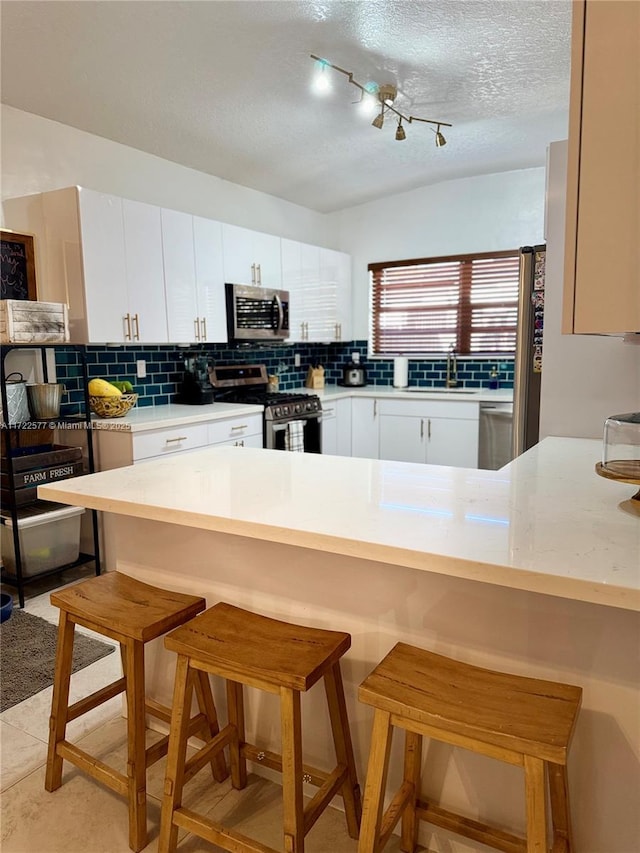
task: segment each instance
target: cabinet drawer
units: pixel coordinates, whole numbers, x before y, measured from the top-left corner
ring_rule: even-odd
[[[378,400],[377,411],[378,415],[394,415],[412,417],[435,417],[476,420],[479,418],[479,402],[456,400],[442,400],[424,399],[420,400],[398,399],[394,400],[382,398]]]
[[[165,429],[142,433],[133,437],[133,456],[134,462],[139,460],[157,456],[161,456],[205,446],[208,442],[207,424],[195,424],[186,426],[180,426],[169,429]]]
[[[263,426],[263,417],[261,413],[256,414],[215,421],[208,424],[208,444],[214,444],[231,440],[239,440],[247,436],[256,435],[262,436]]]

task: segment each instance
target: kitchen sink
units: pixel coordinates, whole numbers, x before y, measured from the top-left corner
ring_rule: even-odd
[[[409,392],[434,394],[453,395],[463,394],[464,395],[470,395],[477,394],[481,389],[470,389],[448,388],[432,388],[417,386],[413,386],[402,389]]]

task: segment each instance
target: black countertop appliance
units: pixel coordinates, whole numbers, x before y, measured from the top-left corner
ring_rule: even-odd
[[[182,404],[197,405],[210,404],[214,402],[214,389],[210,380],[210,375],[213,365],[210,359],[201,353],[190,352],[184,355],[184,371],[182,380],[179,384],[177,402]]]
[[[360,356],[358,352],[352,352],[352,359],[343,369],[343,373],[342,380],[337,384],[348,387],[364,387],[367,383],[367,379],[366,368],[360,362]]]

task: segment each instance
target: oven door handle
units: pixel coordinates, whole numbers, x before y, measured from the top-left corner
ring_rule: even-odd
[[[277,432],[286,431],[289,422],[290,423],[294,421],[290,421],[282,424],[272,424],[271,428],[274,433]],[[293,420],[298,421],[302,421],[304,426],[310,418],[306,418],[298,418]]]
[[[273,302],[275,303],[278,314],[277,324],[275,328],[276,334],[281,332],[284,324],[284,312],[282,302],[280,296],[276,293],[273,297]]]

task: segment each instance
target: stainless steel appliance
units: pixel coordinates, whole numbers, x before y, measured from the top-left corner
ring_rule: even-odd
[[[366,368],[360,362],[359,357],[359,353],[352,353],[352,360],[343,369],[343,374],[342,379],[338,384],[349,387],[361,387],[367,385],[367,379]]]
[[[544,298],[546,249],[544,245],[524,247],[520,250],[520,278],[518,316],[518,325],[514,371],[513,431],[512,441],[512,452],[514,458],[538,442],[539,435],[540,393],[543,352]]]
[[[512,430],[513,404],[509,402],[481,402],[480,406],[479,421],[479,444],[478,465],[479,469],[496,470],[501,468],[512,460]]]
[[[264,448],[283,450],[293,449],[293,444],[297,444],[299,449],[305,452],[322,453],[322,405],[317,395],[302,393],[280,392],[269,392],[266,365],[233,364],[213,367],[210,379],[217,400],[240,403],[250,403],[264,406],[263,435]],[[296,442],[291,441],[295,430]]]
[[[289,337],[289,292],[239,284],[225,283],[228,339],[230,344],[238,344],[256,342],[277,342],[285,340]]]
[[[183,358],[184,368],[183,377],[179,385],[177,402],[182,404],[197,405],[209,404],[214,402],[214,392],[209,378],[212,367],[210,359],[200,353],[185,353]]]

